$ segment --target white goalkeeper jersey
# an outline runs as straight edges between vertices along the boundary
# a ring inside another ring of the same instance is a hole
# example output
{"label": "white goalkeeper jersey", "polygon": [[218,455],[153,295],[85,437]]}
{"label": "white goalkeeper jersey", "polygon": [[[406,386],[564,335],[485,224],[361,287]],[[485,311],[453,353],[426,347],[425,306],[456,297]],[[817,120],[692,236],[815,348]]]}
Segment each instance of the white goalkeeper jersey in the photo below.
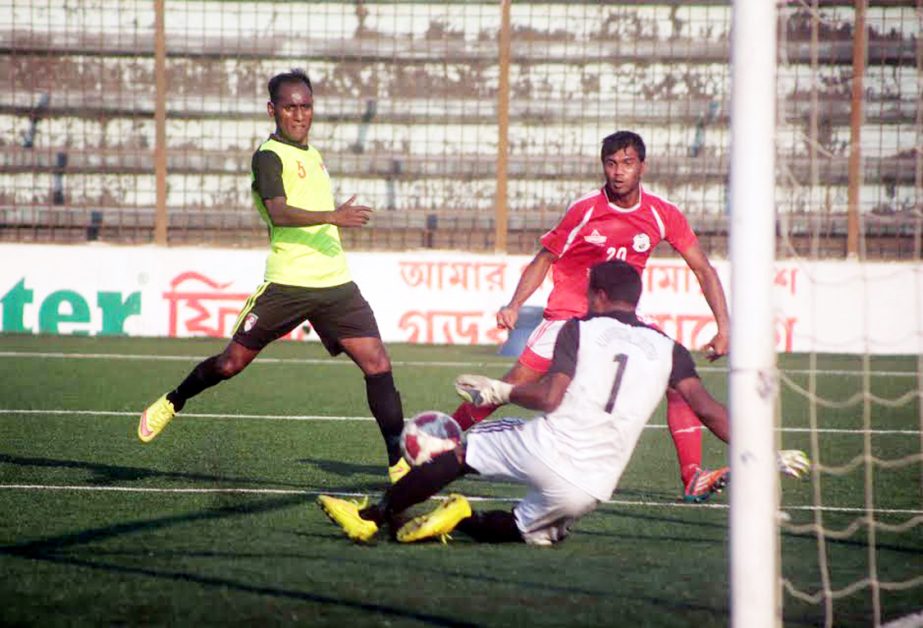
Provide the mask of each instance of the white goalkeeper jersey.
{"label": "white goalkeeper jersey", "polygon": [[639,321],[633,313],[618,312],[567,321],[557,340],[549,373],[559,372],[569,375],[572,380],[559,407],[553,411],[526,423],[522,436],[529,449],[553,471],[600,501],[610,498],[645,426],[664,396],[667,386],[697,375],[692,357],[686,349],[663,334]]}

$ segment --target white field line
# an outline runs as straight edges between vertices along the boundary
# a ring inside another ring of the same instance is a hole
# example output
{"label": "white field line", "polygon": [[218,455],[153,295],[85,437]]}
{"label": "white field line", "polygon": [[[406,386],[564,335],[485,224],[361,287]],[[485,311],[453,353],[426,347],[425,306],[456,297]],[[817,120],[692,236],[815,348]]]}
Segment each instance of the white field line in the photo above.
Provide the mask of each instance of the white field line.
{"label": "white field line", "polygon": [[[373,421],[373,417],[365,416],[296,415],[246,414],[198,413],[189,413],[183,412],[181,418],[266,420],[277,421]],[[34,416],[49,415],[82,416],[116,416],[137,417],[140,413],[131,411],[44,409],[24,409],[0,408],[0,415],[21,415]],[[922,433],[919,429],[900,430],[869,430],[871,435],[914,435]],[[817,433],[846,434],[864,434],[862,429],[818,428]],[[783,427],[776,430],[784,433],[811,432],[810,428],[791,428]],[[644,429],[667,429],[667,424],[647,424]]]}
{"label": "white field line", "polygon": [[885,624],[882,624],[882,628],[918,628],[923,627],[923,611],[912,613],[903,617],[893,620]]}
{"label": "white field line", "polygon": [[[166,494],[242,494],[265,495],[294,495],[317,496],[323,494],[350,498],[367,496],[368,493],[333,491],[314,489],[279,489],[226,487],[204,488],[173,488],[66,485],[20,484],[0,484],[0,490],[45,491],[100,492]],[[729,504],[711,503],[690,504],[679,501],[656,501],[611,499],[603,502],[608,505],[638,507],[682,508],[729,510]],[[825,506],[817,507],[809,505],[797,506],[785,505],[782,511],[816,511],[864,514],[868,512],[865,507],[843,507]],[[511,497],[465,496],[471,502],[494,502],[517,503],[521,498]],[[883,515],[916,515],[923,514],[923,510],[911,509],[878,509],[873,509],[873,513]],[[441,495],[431,499],[445,499]]]}
{"label": "white field line", "polygon": [[[0,357],[60,359],[93,359],[182,362],[197,363],[208,356],[121,354],[97,353],[73,353],[0,351]],[[338,366],[352,366],[353,362],[347,359],[321,358],[281,358],[257,357],[253,363],[274,364],[296,364]],[[437,367],[482,367],[489,366],[508,367],[508,362],[499,361],[493,362],[416,361],[391,361],[394,366]]]}
{"label": "white field line", "polygon": [[[38,352],[0,351],[0,357],[15,358],[80,359],[128,360],[147,361],[176,361],[193,363],[201,360],[208,356],[95,353]],[[393,361],[392,365],[404,367],[445,367],[460,368],[483,367],[508,367],[512,360],[503,360],[478,362],[466,361]],[[298,364],[340,366],[344,365],[352,366],[352,362],[345,359],[321,358],[278,358],[258,357],[254,363],[273,364]],[[876,377],[918,377],[916,371],[871,371],[868,375]],[[842,376],[862,376],[864,372],[857,370],[833,370],[817,369],[814,374]],[[727,372],[727,367],[703,367],[696,369],[702,372]],[[785,373],[800,374],[808,374],[812,371],[806,369],[782,369]]]}

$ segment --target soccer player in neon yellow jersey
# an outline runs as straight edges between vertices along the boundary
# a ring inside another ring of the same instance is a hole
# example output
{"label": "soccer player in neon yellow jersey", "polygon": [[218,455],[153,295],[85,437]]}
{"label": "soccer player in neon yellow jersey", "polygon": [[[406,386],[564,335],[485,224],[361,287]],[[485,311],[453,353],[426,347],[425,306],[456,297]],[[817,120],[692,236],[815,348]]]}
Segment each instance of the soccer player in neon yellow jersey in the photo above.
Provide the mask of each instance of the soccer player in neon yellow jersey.
{"label": "soccer player in neon yellow jersey", "polygon": [[274,76],[269,82],[268,114],[275,119],[276,130],[255,152],[252,161],[252,186],[254,205],[269,228],[271,250],[266,263],[264,281],[248,299],[235,324],[231,340],[222,353],[204,360],[175,388],[150,405],[141,416],[137,436],[145,443],[154,439],[191,398],[210,387],[241,372],[267,344],[285,335],[307,319],[331,355],[345,352],[364,373],[368,403],[386,443],[390,480],[397,481],[409,468],[400,453],[399,441],[404,422],[400,397],[393,380],[389,356],[381,340],[374,314],[351,277],[340,239],[339,228],[359,228],[368,222],[372,208],[355,204],[355,195],[335,208],[330,180],[319,151],[308,142],[313,116],[313,88],[307,75],[300,69]]}

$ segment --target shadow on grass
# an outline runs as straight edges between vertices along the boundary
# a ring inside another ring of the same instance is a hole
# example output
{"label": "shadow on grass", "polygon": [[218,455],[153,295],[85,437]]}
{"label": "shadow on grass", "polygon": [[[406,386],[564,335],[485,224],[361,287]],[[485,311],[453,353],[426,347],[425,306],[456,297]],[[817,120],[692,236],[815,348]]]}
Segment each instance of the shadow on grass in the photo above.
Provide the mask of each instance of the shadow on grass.
{"label": "shadow on grass", "polygon": [[[85,530],[77,533],[54,536],[15,545],[0,546],[0,554],[20,558],[81,567],[115,573],[194,583],[205,586],[227,588],[242,592],[281,597],[343,607],[391,616],[415,619],[437,625],[454,626],[471,624],[453,619],[376,604],[355,602],[309,592],[262,586],[221,578],[185,572],[124,565],[95,561],[60,553],[64,550],[120,536],[138,533],[148,534],[156,530],[182,524],[258,514],[301,504],[309,500],[303,496],[292,496],[212,509],[199,512],[123,523]],[[86,550],[95,555],[106,555],[95,550]],[[146,555],[143,550],[136,555]]]}
{"label": "shadow on grass", "polygon": [[579,529],[573,533],[576,534],[590,536],[598,538],[612,539],[614,543],[628,543],[637,541],[648,542],[657,542],[672,543],[680,545],[693,545],[700,546],[703,544],[708,544],[715,545],[723,549],[726,544],[726,538],[712,538],[697,536],[672,536],[654,533],[645,534],[618,532],[603,532]]}
{"label": "shadow on grass", "polygon": [[[392,552],[376,553],[373,546],[359,558],[340,552],[280,551],[275,553],[166,550],[150,554],[150,547],[109,551],[88,545],[133,534],[150,535],[158,530],[191,523],[215,521],[247,516],[303,505],[313,498],[298,495],[255,500],[193,512],[114,524],[0,547],[0,554],[15,558],[91,569],[109,573],[150,578],[165,582],[180,582],[250,594],[256,594],[345,608],[372,615],[366,620],[374,620],[374,615],[417,620],[435,625],[472,625],[456,618],[425,613],[381,603],[366,603],[289,587],[262,585],[255,582],[197,573],[188,570],[121,564],[107,560],[107,556],[134,556],[140,559],[201,558],[257,559],[262,561],[293,560],[319,562],[387,573],[401,570]],[[466,569],[454,569],[449,573],[437,566],[426,566],[424,560],[414,566],[415,575],[431,573],[434,579],[460,579],[473,583],[530,589],[549,594],[583,595],[595,598],[624,598],[677,612],[702,611],[723,616],[727,609],[702,601],[679,600],[666,594],[641,596],[621,593],[604,585],[591,589],[566,583],[537,572],[529,572],[533,577],[493,574],[488,564]],[[330,535],[291,531],[303,538],[347,546],[347,540],[331,529]],[[471,551],[473,544],[463,543],[455,551]],[[536,559],[547,555],[548,550],[535,550]]]}
{"label": "shadow on grass", "polygon": [[[855,549],[867,552],[869,545],[867,540],[857,539],[841,539],[825,537],[825,541],[829,548],[840,547],[846,549]],[[912,555],[921,555],[921,548],[918,546],[904,546],[876,541],[875,545],[876,551],[886,550],[897,553],[904,553]],[[799,534],[788,532],[783,532],[781,536],[783,540],[806,542],[816,544],[817,538],[813,533],[803,534]]]}
{"label": "shadow on grass", "polygon": [[642,501],[669,502],[676,500],[680,497],[681,491],[677,490],[676,492],[654,491],[647,487],[643,489],[636,489],[629,487],[624,487],[618,486],[612,496],[613,499],[622,499],[633,498]]}
{"label": "shadow on grass", "polygon": [[228,484],[233,483],[262,486],[302,488],[301,484],[243,477],[222,476],[191,472],[181,472],[117,465],[104,464],[96,462],[33,457],[14,456],[0,453],[0,464],[7,464],[25,467],[76,469],[92,472],[96,476],[87,481],[93,484],[106,485],[116,482],[127,482],[155,478],[162,478],[214,484],[221,483]]}
{"label": "shadow on grass", "polygon": [[173,581],[245,593],[262,595],[345,608],[396,618],[412,619],[438,626],[471,626],[475,624],[454,619],[380,604],[357,602],[307,591],[302,591],[271,586],[262,586],[219,577],[201,575],[180,571],[172,571],[149,568],[111,564],[66,556],[38,555],[30,558],[52,563],[105,571],[125,575],[141,576],[160,580]]}
{"label": "shadow on grass", "polygon": [[176,525],[199,521],[215,520],[245,515],[251,515],[275,510],[310,501],[311,496],[295,495],[255,502],[255,501],[218,507],[192,513],[165,516],[160,518],[127,522],[84,530],[80,532],[49,537],[20,544],[0,546],[0,554],[36,557],[65,548],[136,533],[147,533]]}
{"label": "shadow on grass", "polygon": [[[256,583],[171,569],[121,564],[100,560],[106,554],[86,545],[100,541],[135,534],[147,534],[176,525],[254,515],[309,502],[314,498],[303,494],[262,500],[253,500],[189,513],[121,523],[0,547],[0,555],[64,565],[78,566],[107,572],[191,583],[209,587],[220,587],[243,593],[254,593],[348,608],[364,612],[425,621],[437,625],[463,625],[458,619],[425,614],[377,603],[361,603],[288,587],[266,586]],[[464,571],[453,570],[450,575],[440,568],[421,568],[424,573],[431,572],[435,578],[457,578],[480,583],[494,583],[551,593],[559,592],[597,597],[622,597],[678,612],[699,611],[722,614],[727,610],[706,601],[679,600],[667,595],[629,596],[616,590],[593,590],[565,584],[537,573],[534,580],[517,577],[493,577],[487,564]],[[373,569],[396,570],[393,555],[380,554],[374,558],[374,547],[361,560],[348,558],[340,554],[311,556],[303,551],[299,554],[283,553],[288,558],[323,561],[333,564],[349,564]],[[656,517],[606,510],[603,515],[626,517],[630,519],[680,523],[725,528],[723,524],[703,524],[670,517]],[[303,538],[315,538],[322,541],[349,543],[331,528],[331,535],[303,534]],[[325,461],[308,461],[323,465],[331,471],[340,463]],[[368,465],[347,465],[343,469],[359,472]],[[464,543],[457,550],[463,552],[472,545]],[[136,555],[143,559],[145,552],[139,549]],[[275,560],[272,555],[261,555],[263,559]],[[81,468],[85,463],[70,463]],[[77,555],[87,552],[89,557]]]}
{"label": "shadow on grass", "polygon": [[[360,558],[353,558],[344,553],[333,554],[284,551],[268,553],[225,552],[212,550],[198,551],[160,551],[155,554],[158,559],[176,559],[195,558],[227,560],[260,559],[273,561],[280,560],[298,560],[313,564],[330,563],[355,567],[362,571],[382,573],[389,571],[398,571],[404,568],[396,564],[394,553],[376,553],[376,545],[398,545],[396,541],[379,541],[368,546]],[[534,572],[535,580],[512,579],[507,575],[493,575],[488,564],[483,564],[483,569],[467,570],[457,566],[448,572],[443,568],[426,564],[425,559],[414,563],[413,571],[418,577],[432,576],[432,581],[445,580],[448,576],[453,580],[463,580],[481,586],[512,586],[554,595],[578,595],[594,598],[618,596],[617,592],[609,588],[610,582],[601,582],[599,588],[594,589],[568,584],[563,580],[546,578],[544,573]],[[661,606],[674,607],[678,610],[719,611],[709,604],[675,600],[668,603],[651,596]],[[344,547],[351,543],[340,533],[328,534],[293,532],[296,536],[313,541],[342,543]],[[131,550],[99,551],[93,550],[94,557],[144,557],[148,555],[144,550]],[[454,540],[452,551],[461,553],[486,546],[471,540],[460,544]],[[534,552],[536,560],[552,551],[545,548],[535,548],[529,551]],[[420,550],[424,545],[437,546],[436,542],[414,544]],[[77,558],[61,554],[61,558]]]}
{"label": "shadow on grass", "polygon": [[387,476],[387,470],[384,458],[381,465],[376,465],[352,463],[326,459],[320,459],[305,458],[294,461],[299,464],[310,465],[324,472],[346,478],[358,475],[380,475],[384,480]]}
{"label": "shadow on grass", "polygon": [[[651,515],[634,512],[627,512],[616,505],[602,509],[597,509],[592,516],[601,515],[622,518],[635,521],[678,524],[685,527],[693,527],[728,530],[727,515],[727,511],[716,511],[723,515],[720,521],[714,522],[693,520],[676,517],[661,515]],[[690,512],[696,509],[694,507],[689,507]]]}
{"label": "shadow on grass", "polygon": [[[475,570],[453,569],[449,572],[437,566],[427,566],[423,560],[413,566],[413,572],[416,577],[431,575],[432,581],[454,582],[463,581],[483,588],[487,597],[492,587],[512,587],[535,591],[545,595],[585,596],[590,599],[622,599],[635,604],[639,602],[661,609],[669,609],[674,613],[693,612],[705,612],[719,616],[726,616],[727,608],[703,602],[676,599],[670,596],[642,595],[621,593],[604,585],[596,590],[570,585],[537,572],[535,581],[492,575],[488,563]],[[170,579],[203,585],[223,587],[243,593],[257,593],[291,599],[342,606],[355,609],[422,620],[437,625],[477,625],[476,621],[463,622],[457,619],[395,609],[381,604],[362,604],[309,592],[263,586],[207,576],[93,561],[75,555],[36,555],[33,559],[122,573]],[[178,559],[195,558],[228,560],[297,560],[314,565],[324,563],[380,573],[399,572],[402,568],[396,564],[394,554],[376,553],[374,544],[359,558],[352,558],[340,553],[334,554],[299,552],[257,553],[208,551],[192,551],[156,552],[156,558],[160,560],[174,558]],[[295,532],[299,537],[324,542],[341,542],[345,545],[350,543],[338,533],[329,535]],[[93,557],[147,557],[146,551],[94,551]],[[463,552],[482,545],[472,542],[458,545],[456,551]],[[549,549],[534,549],[535,555],[548,554]]]}

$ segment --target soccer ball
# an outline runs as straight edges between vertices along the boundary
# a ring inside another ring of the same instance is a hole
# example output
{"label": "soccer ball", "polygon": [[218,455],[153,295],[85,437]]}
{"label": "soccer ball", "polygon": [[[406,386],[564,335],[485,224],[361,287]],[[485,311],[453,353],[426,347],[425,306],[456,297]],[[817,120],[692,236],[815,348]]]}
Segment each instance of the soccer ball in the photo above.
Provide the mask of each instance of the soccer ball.
{"label": "soccer ball", "polygon": [[456,421],[450,416],[444,413],[430,410],[419,413],[406,422],[402,432],[400,444],[403,456],[408,463],[413,466],[423,465],[439,454],[452,450],[462,442],[462,430]]}

